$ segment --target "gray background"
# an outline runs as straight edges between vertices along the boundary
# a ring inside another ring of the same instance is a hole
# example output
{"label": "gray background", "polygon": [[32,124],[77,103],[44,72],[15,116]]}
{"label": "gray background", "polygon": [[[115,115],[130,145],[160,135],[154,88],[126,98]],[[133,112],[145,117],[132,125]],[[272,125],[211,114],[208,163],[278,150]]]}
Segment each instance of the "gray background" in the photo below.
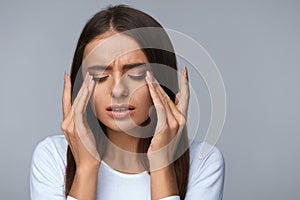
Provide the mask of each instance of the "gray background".
{"label": "gray background", "polygon": [[[300,84],[300,36],[300,1],[260,1],[256,0],[242,1],[234,0],[220,1],[184,1],[165,0],[163,1],[122,1],[146,12],[158,19],[164,26],[185,33],[200,43],[210,54],[218,66],[225,83],[228,101],[228,110],[225,126],[217,145],[224,155],[226,162],[226,172],[224,200],[300,199],[299,188],[300,183],[299,134],[300,95],[298,88]],[[118,1],[40,0],[17,1],[13,0],[0,0],[0,44],[1,68],[0,89],[1,93],[0,114],[1,141],[0,150],[1,163],[0,168],[0,189],[1,199],[29,199],[29,171],[32,153],[37,143],[49,135],[61,134],[60,127],[61,119],[61,98],[64,70],[69,71],[76,42],[85,22],[96,12],[109,4],[122,3]]]}

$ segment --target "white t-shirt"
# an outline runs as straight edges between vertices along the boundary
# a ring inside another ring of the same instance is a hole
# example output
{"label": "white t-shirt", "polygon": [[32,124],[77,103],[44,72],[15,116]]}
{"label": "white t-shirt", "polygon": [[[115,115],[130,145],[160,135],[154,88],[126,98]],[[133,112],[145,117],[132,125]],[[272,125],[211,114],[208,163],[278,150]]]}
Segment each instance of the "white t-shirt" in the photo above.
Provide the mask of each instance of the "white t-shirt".
{"label": "white t-shirt", "polygon": [[[65,182],[66,155],[68,144],[64,135],[55,135],[46,138],[37,145],[33,153],[30,174],[30,190],[31,200],[66,200],[65,194]],[[220,151],[214,146],[212,150],[206,157],[200,159],[199,154],[200,147],[203,143],[194,141],[190,147],[190,169],[189,178],[185,200],[222,200],[224,181],[224,160]],[[102,160],[101,162],[98,175],[97,196],[97,200],[151,200],[150,181],[150,177],[146,171],[138,174],[126,174],[115,170]],[[163,200],[180,200],[179,196],[163,197]],[[69,196],[67,200],[75,199]]]}

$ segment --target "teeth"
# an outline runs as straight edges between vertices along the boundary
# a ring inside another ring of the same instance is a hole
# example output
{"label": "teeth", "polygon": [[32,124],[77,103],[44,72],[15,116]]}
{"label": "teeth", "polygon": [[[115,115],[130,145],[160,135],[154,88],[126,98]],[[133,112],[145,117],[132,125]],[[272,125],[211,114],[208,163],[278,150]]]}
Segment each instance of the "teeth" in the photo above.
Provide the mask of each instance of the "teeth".
{"label": "teeth", "polygon": [[113,108],[112,111],[116,111],[119,112],[128,110],[128,108]]}

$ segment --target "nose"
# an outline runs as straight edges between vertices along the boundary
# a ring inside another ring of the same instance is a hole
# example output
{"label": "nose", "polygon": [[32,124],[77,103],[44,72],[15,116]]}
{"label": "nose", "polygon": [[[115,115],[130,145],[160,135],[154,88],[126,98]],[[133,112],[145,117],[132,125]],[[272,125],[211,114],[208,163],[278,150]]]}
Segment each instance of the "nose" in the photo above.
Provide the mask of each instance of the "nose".
{"label": "nose", "polygon": [[115,85],[114,83],[112,90],[111,95],[113,98],[124,98],[128,96],[129,90],[127,84],[126,86],[126,81],[120,77],[119,78],[115,78],[114,81]]}

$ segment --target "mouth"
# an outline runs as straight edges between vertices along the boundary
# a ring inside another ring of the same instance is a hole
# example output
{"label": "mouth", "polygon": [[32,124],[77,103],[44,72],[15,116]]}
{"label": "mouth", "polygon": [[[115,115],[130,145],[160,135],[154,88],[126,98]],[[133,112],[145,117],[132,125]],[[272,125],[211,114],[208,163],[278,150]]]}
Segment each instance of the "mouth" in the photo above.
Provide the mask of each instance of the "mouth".
{"label": "mouth", "polygon": [[135,108],[134,106],[127,104],[114,104],[112,105],[111,105],[106,108],[107,114],[114,118],[119,118],[117,119],[125,118],[129,116],[134,112]]}

